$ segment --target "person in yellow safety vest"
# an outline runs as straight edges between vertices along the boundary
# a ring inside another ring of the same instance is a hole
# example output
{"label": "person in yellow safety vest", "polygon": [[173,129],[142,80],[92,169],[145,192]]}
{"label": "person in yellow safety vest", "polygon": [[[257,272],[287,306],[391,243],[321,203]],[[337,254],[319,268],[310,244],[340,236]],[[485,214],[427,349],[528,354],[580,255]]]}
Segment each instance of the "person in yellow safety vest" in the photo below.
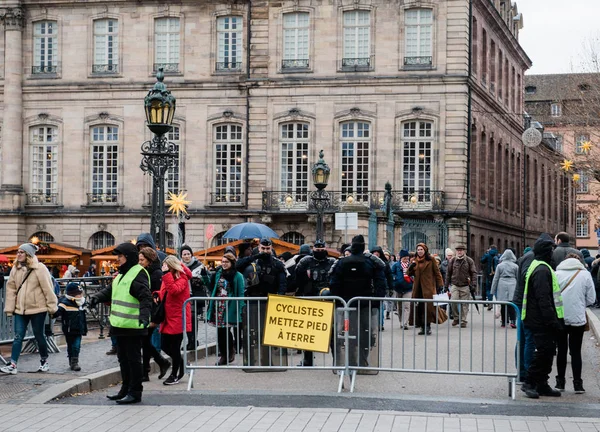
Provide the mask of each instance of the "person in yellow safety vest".
{"label": "person in yellow safety vest", "polygon": [[107,395],[108,399],[113,400],[120,404],[129,404],[141,402],[143,389],[142,382],[143,373],[142,352],[142,341],[148,332],[147,328],[150,321],[152,298],[150,290],[150,279],[146,270],[138,264],[138,252],[136,246],[131,243],[123,243],[116,247],[113,252],[117,257],[119,265],[119,275],[113,280],[112,284],[90,297],[90,307],[94,307],[101,302],[111,301],[110,323],[111,327],[111,336],[115,336],[117,340],[117,352],[122,380],[122,387],[116,395]]}
{"label": "person in yellow safety vest", "polygon": [[527,397],[536,399],[540,396],[547,396],[558,397],[562,394],[549,386],[548,381],[553,365],[553,360],[556,350],[557,337],[563,329],[563,319],[564,315],[560,288],[555,274],[550,265],[555,244],[551,236],[547,234],[542,234],[533,247],[534,258],[526,273],[521,318],[525,327],[531,331],[535,342],[536,350],[528,370],[527,377],[522,389]]}

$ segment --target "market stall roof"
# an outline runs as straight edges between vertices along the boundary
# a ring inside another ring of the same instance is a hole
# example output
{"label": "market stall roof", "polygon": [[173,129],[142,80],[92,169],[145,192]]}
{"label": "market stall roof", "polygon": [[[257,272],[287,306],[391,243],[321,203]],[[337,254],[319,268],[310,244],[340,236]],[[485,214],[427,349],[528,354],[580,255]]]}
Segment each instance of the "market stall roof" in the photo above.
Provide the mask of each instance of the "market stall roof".
{"label": "market stall roof", "polygon": [[[245,240],[237,240],[235,241],[212,247],[205,250],[200,250],[195,252],[193,255],[202,260],[206,259],[208,261],[220,260],[224,253],[226,247],[233,246],[237,251],[240,244],[245,242]],[[292,243],[289,243],[279,239],[271,239],[274,247],[278,255],[288,251],[294,254],[299,251],[300,246]],[[253,242],[257,244],[259,242]]]}
{"label": "market stall roof", "polygon": [[[102,260],[115,260],[116,256],[113,253],[114,248],[119,245],[110,246],[103,248],[94,250],[90,253],[92,254],[91,259],[95,261]],[[166,248],[167,255],[176,255],[175,249],[170,248]]]}
{"label": "market stall roof", "polygon": [[[79,255],[57,254],[45,254],[41,255],[36,255],[39,261],[47,262],[54,261],[61,262],[70,261],[76,259]],[[16,258],[16,254],[5,254],[11,261]]]}
{"label": "market stall roof", "polygon": [[[90,250],[88,249],[62,243],[49,243],[48,246],[50,250],[59,251],[68,254],[80,256],[86,253],[90,253]],[[12,253],[13,257],[15,255],[20,245],[16,245],[1,249],[0,248],[0,253],[8,256]],[[40,258],[47,255],[36,255]],[[59,256],[52,254],[48,254],[48,256]]]}

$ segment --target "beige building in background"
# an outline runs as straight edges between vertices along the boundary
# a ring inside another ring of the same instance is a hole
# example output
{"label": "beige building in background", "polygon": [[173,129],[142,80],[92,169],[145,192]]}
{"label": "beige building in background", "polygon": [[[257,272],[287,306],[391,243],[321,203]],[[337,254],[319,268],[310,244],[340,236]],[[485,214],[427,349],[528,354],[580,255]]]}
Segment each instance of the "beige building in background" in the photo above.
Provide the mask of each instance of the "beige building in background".
{"label": "beige building in background", "polygon": [[[446,246],[467,243],[473,256],[477,257],[492,243],[520,249],[542,229],[574,222],[553,214],[526,225],[520,203],[523,75],[531,63],[517,41],[523,20],[514,3],[483,0],[369,0],[316,2],[311,0],[150,2],[114,0],[100,3],[0,0],[4,37],[0,39],[0,76],[3,87],[0,210],[0,247],[17,244],[33,236],[95,249],[132,238],[149,228],[149,180],[140,169],[140,145],[151,137],[144,123],[143,98],[151,87],[158,67],[166,69],[165,83],[178,99],[174,128],[168,137],[179,146],[180,158],[167,183],[169,190],[187,190],[191,217],[186,223],[186,242],[196,249],[219,244],[223,232],[233,224],[249,220],[267,223],[288,242],[314,241],[315,215],[309,204],[313,187],[310,172],[321,148],[332,171],[328,188],[333,202],[325,217],[325,239],[335,246],[357,232],[368,233],[370,244],[385,244],[393,234],[395,250],[424,241],[440,254]],[[359,231],[335,230],[334,212],[359,212]],[[386,182],[392,184],[392,222],[382,212]],[[542,151],[534,154],[549,167],[555,163],[556,153]],[[215,225],[216,238],[208,242],[204,231],[209,224]],[[171,243],[177,223],[168,218]]]}

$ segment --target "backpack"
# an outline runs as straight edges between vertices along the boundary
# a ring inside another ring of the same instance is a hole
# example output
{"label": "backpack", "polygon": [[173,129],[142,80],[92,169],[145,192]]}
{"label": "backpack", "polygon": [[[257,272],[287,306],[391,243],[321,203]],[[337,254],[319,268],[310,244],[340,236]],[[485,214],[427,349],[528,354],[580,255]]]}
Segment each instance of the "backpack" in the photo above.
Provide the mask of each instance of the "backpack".
{"label": "backpack", "polygon": [[258,285],[260,282],[259,273],[259,269],[256,263],[252,261],[246,268],[243,275],[245,279],[246,283],[246,288],[252,287]]}

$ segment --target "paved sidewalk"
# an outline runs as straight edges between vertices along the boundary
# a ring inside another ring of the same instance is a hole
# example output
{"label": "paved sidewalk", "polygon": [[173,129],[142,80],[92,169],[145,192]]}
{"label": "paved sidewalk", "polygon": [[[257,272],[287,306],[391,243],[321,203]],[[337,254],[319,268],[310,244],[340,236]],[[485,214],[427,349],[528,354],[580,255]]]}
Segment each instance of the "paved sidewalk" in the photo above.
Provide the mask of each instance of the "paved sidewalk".
{"label": "paved sidewalk", "polygon": [[379,411],[336,409],[289,409],[243,407],[239,408],[212,406],[179,407],[169,406],[90,407],[65,405],[57,406],[40,405],[18,406],[0,405],[0,424],[3,431],[9,432],[42,430],[46,432],[59,431],[132,432],[149,430],[156,431],[210,431],[237,432],[253,431],[292,432],[304,431],[341,432],[349,431],[370,432],[403,431],[428,432],[450,432],[467,431],[472,432],[513,431],[550,432],[569,431],[595,432],[600,431],[600,418],[520,417],[484,416],[445,414],[404,413],[393,411]]}

